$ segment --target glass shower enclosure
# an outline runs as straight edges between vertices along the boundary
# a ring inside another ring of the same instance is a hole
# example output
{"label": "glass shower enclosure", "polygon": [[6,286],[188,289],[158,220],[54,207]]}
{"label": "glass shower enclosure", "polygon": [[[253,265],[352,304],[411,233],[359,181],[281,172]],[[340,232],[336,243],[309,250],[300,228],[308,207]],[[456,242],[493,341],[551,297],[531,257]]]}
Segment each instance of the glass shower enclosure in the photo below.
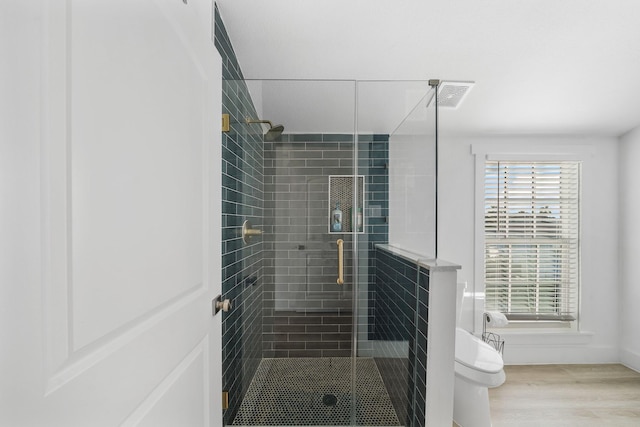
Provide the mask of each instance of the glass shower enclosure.
{"label": "glass shower enclosure", "polygon": [[223,80],[223,113],[229,114],[229,130],[223,133],[223,295],[234,301],[233,308],[223,316],[223,384],[229,404],[224,414],[225,425],[360,425],[375,426],[424,425],[425,355],[419,347],[427,332],[420,320],[418,286],[401,289],[390,286],[385,257],[378,254],[379,246],[391,243],[422,253],[435,254],[435,106],[432,100],[435,90],[426,81],[254,80]]}

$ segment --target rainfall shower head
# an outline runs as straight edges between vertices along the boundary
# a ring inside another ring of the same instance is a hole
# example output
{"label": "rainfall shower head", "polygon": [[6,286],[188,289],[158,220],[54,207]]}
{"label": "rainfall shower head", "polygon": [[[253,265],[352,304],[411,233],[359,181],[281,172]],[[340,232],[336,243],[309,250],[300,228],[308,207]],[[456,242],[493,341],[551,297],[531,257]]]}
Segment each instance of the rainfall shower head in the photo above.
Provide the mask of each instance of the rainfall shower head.
{"label": "rainfall shower head", "polygon": [[265,140],[270,142],[275,140],[281,135],[284,130],[284,126],[282,124],[274,126],[271,121],[267,120],[260,120],[246,119],[246,124],[252,124],[256,123],[261,124],[268,124],[269,128],[264,136]]}
{"label": "rainfall shower head", "polygon": [[284,130],[284,126],[282,125],[277,125],[275,126],[271,126],[269,130],[267,131],[265,135],[265,139],[268,141],[272,141],[279,137],[283,132]]}

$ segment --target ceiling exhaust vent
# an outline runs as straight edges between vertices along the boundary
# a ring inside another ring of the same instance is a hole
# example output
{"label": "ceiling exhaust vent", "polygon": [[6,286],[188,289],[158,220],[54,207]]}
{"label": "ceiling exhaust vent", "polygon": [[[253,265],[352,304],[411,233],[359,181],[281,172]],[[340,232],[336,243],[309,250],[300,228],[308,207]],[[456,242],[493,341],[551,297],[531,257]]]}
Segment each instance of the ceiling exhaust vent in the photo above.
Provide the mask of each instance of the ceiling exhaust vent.
{"label": "ceiling exhaust vent", "polygon": [[475,82],[464,82],[442,81],[438,87],[438,106],[444,108],[450,108],[455,109],[459,106],[475,84]]}

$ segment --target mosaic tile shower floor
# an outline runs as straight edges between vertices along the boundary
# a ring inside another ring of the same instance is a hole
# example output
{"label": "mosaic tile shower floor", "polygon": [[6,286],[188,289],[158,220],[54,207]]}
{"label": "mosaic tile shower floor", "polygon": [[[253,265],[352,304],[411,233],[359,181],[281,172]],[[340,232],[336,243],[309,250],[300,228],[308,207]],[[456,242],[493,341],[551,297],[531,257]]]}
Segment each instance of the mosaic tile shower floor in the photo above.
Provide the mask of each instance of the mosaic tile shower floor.
{"label": "mosaic tile shower floor", "polygon": [[[258,369],[234,420],[234,425],[259,425],[263,426],[290,425],[316,425],[333,426],[351,424],[351,358],[284,358],[280,359],[263,359]],[[374,360],[370,358],[359,358],[356,365],[356,425],[367,426],[400,426],[399,422]]]}

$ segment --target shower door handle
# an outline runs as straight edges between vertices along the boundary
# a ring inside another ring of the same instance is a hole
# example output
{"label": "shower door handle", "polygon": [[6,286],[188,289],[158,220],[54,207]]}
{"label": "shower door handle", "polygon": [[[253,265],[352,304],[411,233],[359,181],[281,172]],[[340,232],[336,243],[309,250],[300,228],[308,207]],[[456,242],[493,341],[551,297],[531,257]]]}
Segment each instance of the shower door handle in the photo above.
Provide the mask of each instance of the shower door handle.
{"label": "shower door handle", "polygon": [[344,265],[343,243],[344,243],[342,239],[338,239],[336,243],[337,243],[338,251],[338,273],[337,284],[341,286],[344,282],[344,276],[343,278],[344,270]]}

